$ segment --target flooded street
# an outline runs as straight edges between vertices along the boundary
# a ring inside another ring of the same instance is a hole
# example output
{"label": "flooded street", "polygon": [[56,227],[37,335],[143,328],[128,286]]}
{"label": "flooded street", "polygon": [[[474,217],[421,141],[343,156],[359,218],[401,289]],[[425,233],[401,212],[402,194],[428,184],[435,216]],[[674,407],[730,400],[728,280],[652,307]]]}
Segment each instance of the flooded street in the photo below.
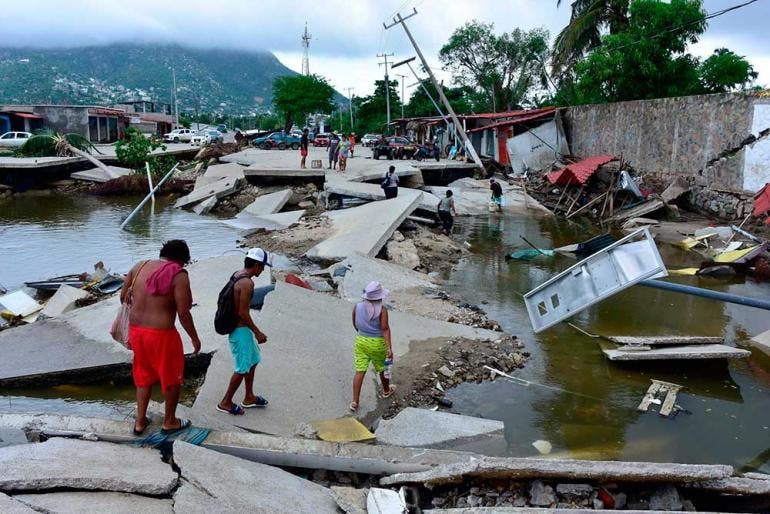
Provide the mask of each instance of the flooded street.
{"label": "flooded street", "polygon": [[[696,335],[725,337],[727,342],[753,351],[750,359],[730,362],[611,363],[602,355],[598,341],[584,335],[564,323],[536,335],[532,331],[521,295],[576,262],[568,257],[540,257],[528,262],[504,261],[505,250],[525,247],[520,234],[542,248],[553,248],[589,238],[595,230],[553,219],[540,221],[529,218],[461,218],[454,237],[471,243],[473,253],[451,276],[450,291],[471,303],[479,304],[509,332],[518,336],[532,355],[525,367],[514,375],[542,385],[523,386],[503,379],[478,385],[462,384],[449,393],[456,411],[505,421],[507,448],[484,448],[489,453],[516,456],[533,456],[537,454],[531,443],[542,438],[553,444],[552,456],[571,458],[729,464],[770,472],[770,358],[745,343],[749,336],[770,329],[770,318],[765,311],[636,286],[573,317],[570,321],[590,333],[606,335]],[[655,412],[640,413],[636,409],[652,378],[684,385],[676,401],[684,410],[671,419],[661,417]],[[768,284],[737,283],[689,277],[676,279],[687,284],[761,298],[770,292]],[[689,255],[671,246],[661,245],[660,251],[669,269],[692,264]]]}
{"label": "flooded street", "polygon": [[[448,392],[455,412],[505,421],[506,444],[473,449],[496,455],[537,456],[531,442],[542,439],[553,444],[552,456],[571,458],[729,464],[770,472],[770,359],[745,343],[749,336],[770,328],[770,317],[764,311],[636,286],[575,316],[571,321],[590,333],[606,335],[697,335],[725,337],[726,342],[752,350],[751,358],[731,363],[676,362],[651,364],[611,364],[602,354],[598,342],[563,323],[538,335],[533,333],[520,295],[576,262],[568,257],[540,257],[528,262],[504,261],[505,251],[526,246],[519,237],[520,233],[540,247],[550,248],[588,239],[596,230],[557,220],[505,217],[458,218],[454,238],[471,244],[471,253],[449,277],[448,291],[470,303],[479,305],[507,331],[523,340],[532,358],[514,375],[533,382],[529,387],[501,379],[480,385],[462,384]],[[156,216],[149,216],[149,207],[130,226],[130,232],[118,228],[138,199],[105,200],[93,197],[19,197],[0,205],[0,283],[13,290],[25,281],[87,270],[99,259],[114,271],[125,272],[134,260],[155,256],[161,242],[171,238],[186,238],[196,259],[219,255],[234,248],[237,234],[211,217],[202,217],[158,204]],[[40,390],[15,390],[0,396],[0,410],[16,412],[49,411],[123,419],[130,416],[133,408],[133,387],[105,385],[61,386]],[[684,385],[676,403],[685,409],[670,419],[658,416],[656,406],[645,414],[635,410],[652,378]],[[719,281],[690,277],[677,279],[684,283],[754,297],[766,297],[770,285]],[[671,246],[659,248],[669,268],[685,267],[699,260]],[[189,384],[185,393],[188,404],[193,398],[195,387]]]}

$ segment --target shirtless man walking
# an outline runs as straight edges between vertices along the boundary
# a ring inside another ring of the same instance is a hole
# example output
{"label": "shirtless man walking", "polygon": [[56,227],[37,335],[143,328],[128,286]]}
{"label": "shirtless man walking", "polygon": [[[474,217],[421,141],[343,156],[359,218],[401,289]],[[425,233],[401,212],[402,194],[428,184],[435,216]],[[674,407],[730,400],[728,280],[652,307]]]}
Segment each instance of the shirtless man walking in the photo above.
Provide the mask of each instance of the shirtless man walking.
{"label": "shirtless man walking", "polygon": [[[129,341],[133,354],[133,376],[136,388],[137,411],[133,434],[141,435],[149,423],[146,413],[153,385],[160,382],[165,401],[165,413],[161,433],[171,433],[190,427],[190,421],[176,418],[176,410],[184,377],[184,350],[181,338],[175,327],[176,316],[191,339],[194,353],[199,353],[201,345],[190,310],[192,306],[192,296],[188,274],[183,268],[190,260],[189,248],[184,240],[172,240],[165,243],[160,251],[159,259],[143,261],[135,265],[127,275],[120,297],[121,303],[131,301],[131,312],[129,322]],[[131,299],[127,297],[131,288]]]}
{"label": "shirtless man walking", "polygon": [[[267,340],[267,336],[255,325],[250,313],[250,305],[254,288],[254,284],[251,278],[258,276],[264,271],[265,266],[272,266],[271,258],[267,252],[260,248],[252,248],[247,252],[244,262],[244,268],[234,274],[231,279],[235,281],[233,288],[235,314],[238,319],[238,326],[228,336],[229,344],[234,364],[234,370],[224,396],[216,407],[218,411],[234,415],[244,415],[244,408],[262,408],[268,406],[268,401],[261,396],[255,395],[253,388],[255,371],[256,367],[261,361],[261,356],[258,344],[264,344]],[[245,382],[245,392],[243,404],[239,405],[232,400],[242,382]]]}

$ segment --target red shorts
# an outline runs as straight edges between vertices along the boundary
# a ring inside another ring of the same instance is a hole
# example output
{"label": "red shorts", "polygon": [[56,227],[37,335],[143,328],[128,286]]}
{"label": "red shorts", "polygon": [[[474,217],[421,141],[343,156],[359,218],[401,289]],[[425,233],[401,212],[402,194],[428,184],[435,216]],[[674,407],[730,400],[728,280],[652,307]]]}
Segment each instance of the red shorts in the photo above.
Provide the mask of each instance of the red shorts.
{"label": "red shorts", "polygon": [[308,150],[304,148],[300,150],[301,157],[306,157],[308,154]]}
{"label": "red shorts", "polygon": [[168,329],[151,328],[129,325],[129,339],[133,353],[133,379],[136,387],[150,387],[160,381],[162,390],[166,391],[169,386],[182,385],[184,380],[184,351],[181,338],[176,328]]}

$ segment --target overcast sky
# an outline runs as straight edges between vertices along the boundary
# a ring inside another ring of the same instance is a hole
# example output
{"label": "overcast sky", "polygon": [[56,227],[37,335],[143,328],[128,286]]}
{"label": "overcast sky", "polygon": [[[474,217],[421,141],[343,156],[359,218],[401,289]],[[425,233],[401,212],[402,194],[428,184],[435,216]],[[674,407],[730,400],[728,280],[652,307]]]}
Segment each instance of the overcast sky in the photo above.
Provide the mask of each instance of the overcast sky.
{"label": "overcast sky", "polygon": [[[472,19],[493,22],[498,32],[539,27],[546,27],[554,37],[568,21],[570,0],[564,0],[558,9],[555,0],[289,0],[188,0],[162,2],[155,0],[22,0],[3,0],[0,14],[0,46],[35,46],[54,47],[99,44],[119,41],[170,42],[251,50],[271,50],[289,68],[300,71],[302,54],[301,37],[306,20],[312,37],[310,48],[310,71],[326,77],[338,90],[346,94],[350,86],[356,96],[372,93],[374,80],[382,77],[383,71],[376,54],[393,53],[395,61],[415,55],[400,26],[385,30],[382,23],[391,20],[397,10],[406,16],[415,6],[419,13],[407,22],[432,67],[438,68],[437,52],[455,28]],[[767,21],[770,17],[770,0],[760,0],[752,4],[709,21],[708,31],[691,52],[704,57],[719,47],[727,47],[749,59],[759,73],[759,84],[770,85],[770,50]],[[711,13],[747,0],[704,0],[705,9]],[[390,74],[409,72],[404,67]],[[415,82],[408,76],[406,86]],[[447,74],[438,74],[449,82]]]}

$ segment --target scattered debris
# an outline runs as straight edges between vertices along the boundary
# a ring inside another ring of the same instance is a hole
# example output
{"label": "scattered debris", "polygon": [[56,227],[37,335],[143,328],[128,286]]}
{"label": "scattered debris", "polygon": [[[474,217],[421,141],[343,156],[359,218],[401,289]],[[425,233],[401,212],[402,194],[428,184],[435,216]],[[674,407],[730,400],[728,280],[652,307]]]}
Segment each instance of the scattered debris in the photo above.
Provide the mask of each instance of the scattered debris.
{"label": "scattered debris", "polygon": [[661,404],[660,398],[664,398],[659,412],[660,415],[666,417],[670,415],[676,404],[676,399],[678,392],[682,389],[681,385],[671,383],[652,379],[652,383],[643,397],[641,402],[636,409],[646,413],[651,403]]}
{"label": "scattered debris", "polygon": [[532,446],[536,448],[540,454],[545,455],[550,454],[552,450],[552,445],[550,442],[543,440],[538,440],[534,442],[533,441]]}

